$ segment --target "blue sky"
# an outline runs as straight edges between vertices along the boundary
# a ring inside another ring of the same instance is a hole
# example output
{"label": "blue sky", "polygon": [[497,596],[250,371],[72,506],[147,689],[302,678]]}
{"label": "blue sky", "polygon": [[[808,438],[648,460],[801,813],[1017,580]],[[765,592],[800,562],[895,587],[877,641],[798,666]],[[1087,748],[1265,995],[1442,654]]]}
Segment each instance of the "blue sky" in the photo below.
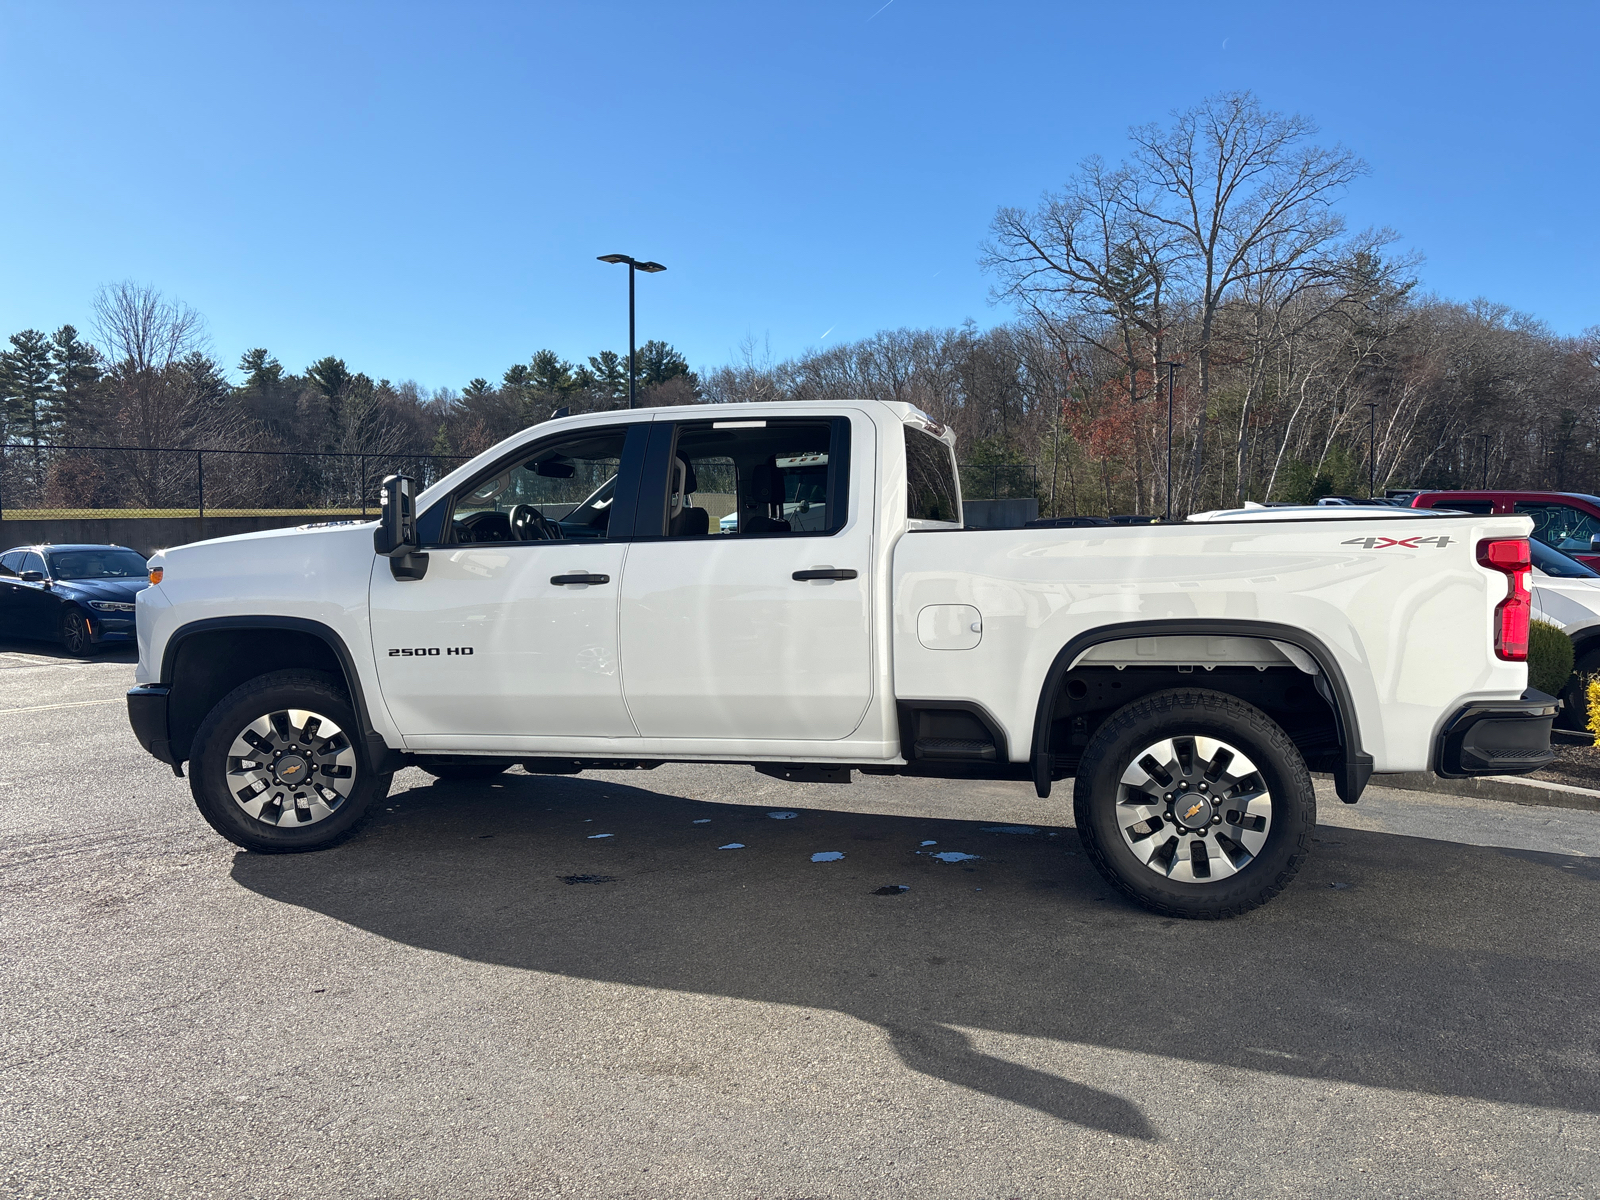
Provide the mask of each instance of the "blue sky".
{"label": "blue sky", "polygon": [[330,352],[372,375],[455,388],[550,346],[570,358],[626,345],[625,271],[594,260],[615,250],[665,262],[668,272],[640,279],[640,336],[670,340],[698,367],[724,362],[748,333],[779,357],[890,327],[1003,321],[975,259],[996,206],[1032,203],[1088,153],[1122,156],[1126,129],[1223,89],[1253,88],[1268,106],[1307,114],[1372,165],[1344,205],[1352,225],[1392,225],[1425,258],[1423,286],[1452,299],[1484,296],[1534,314],[1562,334],[1600,323],[1600,4],[1105,5],[827,0],[804,4],[21,4],[0,3],[0,330],[89,323],[95,287],[125,277],[152,284],[205,314],[216,353],[231,366],[246,347],[265,345],[294,370]]}

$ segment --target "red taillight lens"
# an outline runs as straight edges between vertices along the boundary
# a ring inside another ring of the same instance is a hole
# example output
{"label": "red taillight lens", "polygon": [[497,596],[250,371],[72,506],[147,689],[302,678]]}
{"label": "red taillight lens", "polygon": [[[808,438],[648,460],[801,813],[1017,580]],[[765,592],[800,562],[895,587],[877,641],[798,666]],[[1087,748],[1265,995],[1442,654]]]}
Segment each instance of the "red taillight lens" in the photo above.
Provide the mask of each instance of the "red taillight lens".
{"label": "red taillight lens", "polygon": [[1531,611],[1531,553],[1527,539],[1499,539],[1482,541],[1478,547],[1478,561],[1482,566],[1505,574],[1508,578],[1508,595],[1495,609],[1495,652],[1500,659],[1511,661],[1525,661],[1527,657]]}

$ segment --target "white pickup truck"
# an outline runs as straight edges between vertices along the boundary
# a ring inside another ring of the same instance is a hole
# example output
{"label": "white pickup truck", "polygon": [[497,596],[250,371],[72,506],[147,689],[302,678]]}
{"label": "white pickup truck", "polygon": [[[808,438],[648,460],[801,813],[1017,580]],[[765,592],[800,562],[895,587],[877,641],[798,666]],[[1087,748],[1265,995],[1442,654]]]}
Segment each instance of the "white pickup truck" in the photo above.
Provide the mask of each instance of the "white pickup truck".
{"label": "white pickup truck", "polygon": [[1331,772],[1341,799],[1354,803],[1373,772],[1516,773],[1547,764],[1554,700],[1527,688],[1528,518],[1391,509],[1248,509],[1155,526],[966,530],[950,432],[907,404],[863,401],[623,411],[551,420],[506,440],[413,497],[411,479],[386,480],[384,519],[247,534],[158,552],[136,606],[140,664],[128,711],[139,742],[189,780],[201,813],[225,838],[255,851],[316,850],[347,836],[386,793],[394,770],[413,764],[444,778],[482,779],[518,764],[534,774],[654,767],[666,761],[744,763],[782,779],[848,783],[852,772],[1033,780],[1040,797],[1073,776],[1076,827],[1092,861],[1125,894],[1158,911],[1189,917],[1234,916],[1276,895],[1302,864],[1316,816],[1310,770]]}

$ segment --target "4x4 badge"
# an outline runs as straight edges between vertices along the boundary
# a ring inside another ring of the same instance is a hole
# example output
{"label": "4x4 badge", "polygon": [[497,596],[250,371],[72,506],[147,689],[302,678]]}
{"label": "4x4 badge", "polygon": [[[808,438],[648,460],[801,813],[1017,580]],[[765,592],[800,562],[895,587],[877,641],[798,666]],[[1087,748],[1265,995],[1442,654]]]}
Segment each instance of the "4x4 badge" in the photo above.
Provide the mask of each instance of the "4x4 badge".
{"label": "4x4 badge", "polygon": [[1442,536],[1417,536],[1401,539],[1373,536],[1345,540],[1342,544],[1349,545],[1358,545],[1370,550],[1397,546],[1405,548],[1416,549],[1429,544],[1442,549],[1453,543],[1453,538]]}

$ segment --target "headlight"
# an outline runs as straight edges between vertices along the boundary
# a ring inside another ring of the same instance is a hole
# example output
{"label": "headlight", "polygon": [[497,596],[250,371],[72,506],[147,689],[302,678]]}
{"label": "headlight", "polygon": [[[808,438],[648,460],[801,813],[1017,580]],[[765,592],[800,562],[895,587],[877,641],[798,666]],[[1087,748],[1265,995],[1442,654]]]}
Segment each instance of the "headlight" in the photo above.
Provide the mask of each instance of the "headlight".
{"label": "headlight", "polygon": [[91,600],[87,602],[91,608],[103,612],[124,612],[131,613],[135,611],[135,604],[131,602],[118,602],[99,600]]}

